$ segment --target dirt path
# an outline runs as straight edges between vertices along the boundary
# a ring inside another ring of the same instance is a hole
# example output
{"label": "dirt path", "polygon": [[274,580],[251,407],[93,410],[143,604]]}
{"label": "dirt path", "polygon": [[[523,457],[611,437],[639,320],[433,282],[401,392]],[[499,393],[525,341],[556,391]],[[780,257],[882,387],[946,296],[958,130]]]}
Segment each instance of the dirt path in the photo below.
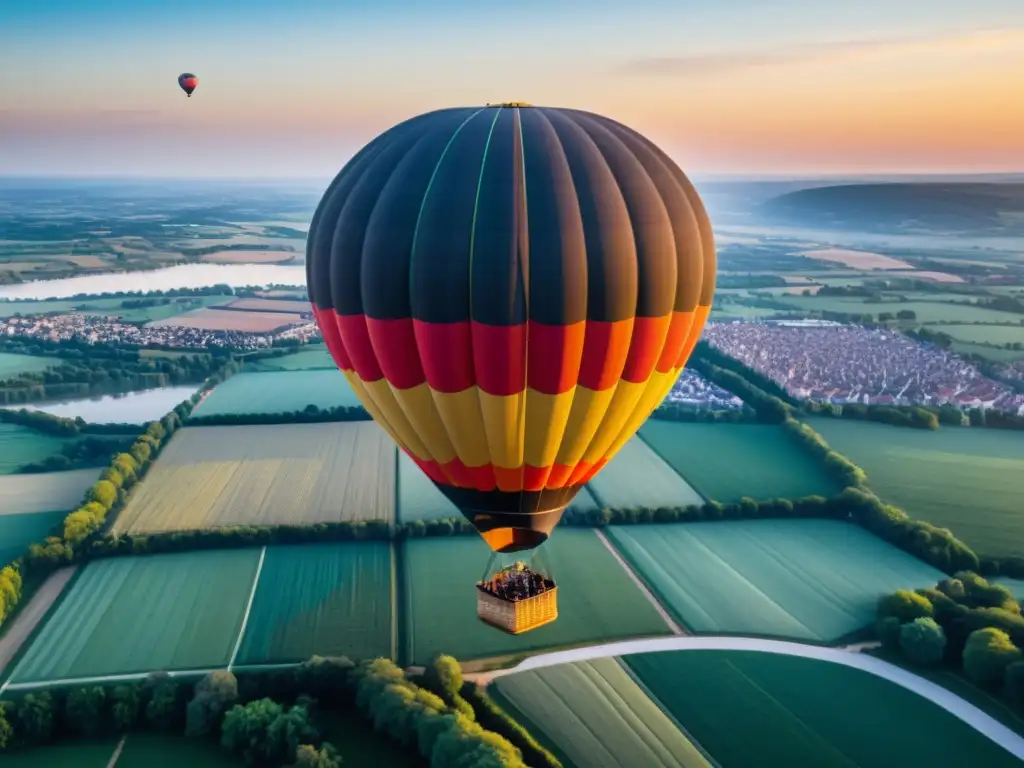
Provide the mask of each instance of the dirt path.
{"label": "dirt path", "polygon": [[127,735],[124,735],[118,743],[108,763],[106,768],[114,768],[118,760],[125,745]]}
{"label": "dirt path", "polygon": [[976,707],[945,688],[873,656],[858,652],[862,644],[853,645],[846,650],[782,641],[740,637],[673,637],[620,642],[556,652],[530,657],[514,668],[487,672],[488,680],[520,671],[542,668],[564,663],[637,653],[677,650],[723,650],[756,651],[803,657],[849,666],[880,677],[924,697],[983,734],[1020,759],[1024,761],[1024,738]]}
{"label": "dirt path", "polygon": [[62,592],[78,567],[73,566],[60,569],[51,574],[32,597],[29,603],[15,618],[14,622],[0,640],[0,670],[5,670],[30,635]]}
{"label": "dirt path", "polygon": [[664,608],[608,539],[604,532],[599,529],[595,529],[596,535],[646,598],[666,623],[673,633],[678,636],[687,636],[688,634],[680,625],[676,623]]}

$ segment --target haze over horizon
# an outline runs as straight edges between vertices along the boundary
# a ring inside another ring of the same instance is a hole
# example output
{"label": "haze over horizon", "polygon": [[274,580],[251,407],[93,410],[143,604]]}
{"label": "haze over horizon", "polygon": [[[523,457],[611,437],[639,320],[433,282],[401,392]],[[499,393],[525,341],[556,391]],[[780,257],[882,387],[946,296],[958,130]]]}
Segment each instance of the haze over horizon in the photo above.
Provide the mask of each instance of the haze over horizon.
{"label": "haze over horizon", "polygon": [[[846,8],[825,8],[806,0],[730,0],[714,4],[675,0],[637,0],[629,5],[602,0],[564,0],[556,7],[534,0],[499,7],[463,0],[351,2],[296,0],[286,6],[264,0],[182,0],[171,5],[150,0],[39,0],[4,11],[0,32],[0,62],[11,76],[0,82],[0,175],[270,178],[329,178],[369,139],[410,115],[447,106],[514,100],[586,109],[617,119],[651,137],[692,174],[833,176],[1024,172],[1024,3],[1012,0],[904,0],[898,4],[871,0]],[[191,100],[178,90],[175,78],[182,70],[197,73],[201,85]]]}

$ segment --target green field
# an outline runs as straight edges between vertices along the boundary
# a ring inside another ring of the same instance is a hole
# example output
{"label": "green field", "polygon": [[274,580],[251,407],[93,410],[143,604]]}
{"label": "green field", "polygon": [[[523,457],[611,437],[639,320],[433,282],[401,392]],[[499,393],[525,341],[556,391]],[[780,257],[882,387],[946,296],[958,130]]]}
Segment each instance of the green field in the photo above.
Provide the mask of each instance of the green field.
{"label": "green field", "polygon": [[592,530],[559,529],[545,546],[543,558],[552,565],[558,587],[559,617],[555,622],[520,636],[510,636],[479,621],[476,614],[475,582],[481,578],[491,550],[477,536],[407,540],[404,546],[404,580],[403,611],[405,616],[404,663],[427,663],[435,652],[447,653],[465,661],[548,648],[605,641],[645,635],[664,635],[670,632],[664,621]]}
{"label": "green field", "polygon": [[933,302],[902,302],[898,301],[882,302],[866,302],[861,297],[777,296],[774,300],[804,311],[827,311],[852,314],[857,313],[866,313],[876,315],[885,312],[895,315],[897,311],[908,310],[915,312],[917,323],[991,323],[1016,322],[1020,317],[1012,313],[980,307],[956,304],[941,301]]}
{"label": "green field", "polygon": [[897,589],[933,586],[944,574],[854,525],[830,520],[752,520],[672,525],[616,526],[608,529],[610,538],[667,609],[687,628],[698,633],[767,635],[829,643],[872,623],[878,598]]}
{"label": "green field", "polygon": [[958,354],[963,355],[975,354],[992,361],[997,362],[1013,362],[1019,360],[1024,360],[1024,350],[1011,350],[1000,348],[986,346],[978,344],[962,342],[954,340],[950,348]]}
{"label": "green field", "polygon": [[[12,378],[20,374],[40,372],[60,363],[57,359],[50,357],[39,357],[35,356],[0,352],[0,381]],[[4,306],[0,302],[0,307]]]}
{"label": "green field", "polygon": [[459,511],[403,451],[398,451],[397,468],[398,500],[398,518],[400,522],[405,523],[415,520],[434,520],[462,516]]}
{"label": "green field", "polygon": [[138,308],[124,308],[120,305],[125,299],[117,298],[101,299],[6,302],[0,301],[0,318],[6,318],[18,314],[22,315],[79,312],[89,315],[116,315],[128,322],[145,322],[169,318],[197,308],[222,303],[226,300],[224,296],[175,297],[169,304]]}
{"label": "green field", "polygon": [[497,701],[568,762],[578,768],[593,766],[634,766],[648,768],[709,768],[710,764],[665,713],[646,695],[616,658],[603,658],[517,673],[497,678],[491,690]]}
{"label": "green field", "polygon": [[25,552],[29,544],[42,541],[62,524],[63,519],[68,515],[67,511],[56,511],[19,514],[4,514],[0,511],[0,567],[11,562]]}
{"label": "green field", "polygon": [[166,670],[201,669],[227,666],[239,633],[260,556],[260,549],[247,549],[124,557],[95,561],[87,565],[13,671],[12,684]]}
{"label": "green field", "polygon": [[776,425],[680,423],[651,419],[640,429],[640,437],[666,462],[704,496],[724,503],[737,502],[743,497],[758,499],[786,498],[791,499],[814,494],[830,496],[841,490],[826,473],[819,461]]}
{"label": "green field", "polygon": [[602,507],[620,508],[635,507],[675,507],[703,503],[703,499],[686,481],[652,451],[649,446],[637,437],[633,437],[598,474],[587,486]]}
{"label": "green field", "polygon": [[905,768],[909,766],[942,766],[946,768],[996,768],[1019,765],[1017,759],[976,730],[937,705],[893,683],[856,669],[818,660],[756,652],[699,650],[636,654],[623,659],[646,688],[686,730],[688,734],[722,766],[784,766],[788,768],[857,768]]}
{"label": "green field", "polygon": [[196,408],[192,415],[199,417],[246,414],[275,414],[301,411],[311,404],[323,409],[341,406],[356,407],[361,405],[343,374],[335,368],[328,370],[255,372],[237,374],[218,386]]}
{"label": "green field", "polygon": [[980,554],[994,556],[1020,554],[1024,549],[1024,516],[1021,505],[1024,494],[1024,442],[1019,433],[1004,430],[943,427],[936,432],[846,420],[816,418],[808,422],[837,450],[867,472],[869,486],[884,500],[902,508],[911,516],[947,528]]}
{"label": "green field", "polygon": [[344,655],[357,659],[393,656],[392,605],[392,550],[388,542],[353,542],[272,547],[267,550],[246,629],[236,662],[240,665],[304,661],[314,655]]}
{"label": "green field", "polygon": [[115,531],[143,532],[198,529],[238,525],[309,525],[318,523],[364,520],[394,520],[395,445],[384,431],[373,422],[349,422],[282,425],[186,427],[175,434],[114,524]]}
{"label": "green field", "polygon": [[[935,326],[932,330],[938,330],[962,342],[1001,345],[1011,343],[1024,343],[1024,325],[983,325],[963,324],[961,325],[951,325]],[[1024,350],[1015,350],[1020,355],[1024,355]]]}
{"label": "green field", "polygon": [[73,439],[56,437],[37,430],[14,424],[0,423],[0,476],[15,473],[22,465],[33,462],[37,462],[59,453],[62,447]]}
{"label": "green field", "polygon": [[94,468],[61,472],[0,476],[0,497],[3,503],[0,514],[21,514],[57,510],[69,511],[78,507],[82,501],[86,491],[97,479],[100,473],[99,469]]}
{"label": "green field", "polygon": [[232,756],[213,740],[143,732],[130,734],[116,763],[116,768],[179,768],[186,765],[190,768],[219,768],[225,766],[240,766],[240,761]]}
{"label": "green field", "polygon": [[[15,751],[9,754],[4,754],[2,760],[3,768],[107,768],[117,744],[117,738],[91,741],[79,741]],[[200,764],[193,768],[204,768]]]}
{"label": "green field", "polygon": [[264,359],[250,364],[254,370],[265,371],[295,371],[299,370],[336,369],[336,364],[324,345],[315,345],[293,354],[277,358]]}

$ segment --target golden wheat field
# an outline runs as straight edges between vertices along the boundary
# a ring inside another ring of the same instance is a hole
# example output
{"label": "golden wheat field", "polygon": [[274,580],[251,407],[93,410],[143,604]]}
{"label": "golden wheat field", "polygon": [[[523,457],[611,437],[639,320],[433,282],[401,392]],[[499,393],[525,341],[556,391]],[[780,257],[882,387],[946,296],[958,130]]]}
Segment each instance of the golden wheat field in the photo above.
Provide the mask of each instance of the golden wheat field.
{"label": "golden wheat field", "polygon": [[291,425],[193,427],[179,430],[132,496],[113,527],[116,532],[141,533],[245,525],[313,524],[327,522],[394,519],[396,446],[374,422]]}

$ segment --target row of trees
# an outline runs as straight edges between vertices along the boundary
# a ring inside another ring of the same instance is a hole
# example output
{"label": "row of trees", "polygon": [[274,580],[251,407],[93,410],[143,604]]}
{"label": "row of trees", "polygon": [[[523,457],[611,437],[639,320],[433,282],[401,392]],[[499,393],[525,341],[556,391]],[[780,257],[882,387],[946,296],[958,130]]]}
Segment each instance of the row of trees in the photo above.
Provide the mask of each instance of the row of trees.
{"label": "row of trees", "polygon": [[71,437],[81,435],[122,435],[132,432],[140,432],[145,426],[141,424],[89,424],[79,417],[74,419],[56,416],[42,411],[0,409],[0,422],[21,426],[57,437]]}
{"label": "row of trees", "polygon": [[968,679],[988,691],[1003,695],[1020,712],[1024,713],[1024,620],[1021,614],[1021,604],[1007,588],[990,583],[975,573],[964,571],[941,581],[934,587],[914,591],[901,590],[880,599],[877,612],[876,631],[885,648],[901,655],[914,665],[925,667],[943,666],[963,671]]}
{"label": "row of trees", "polygon": [[112,454],[130,450],[134,437],[129,435],[103,437],[87,436],[75,441],[67,443],[60,447],[59,452],[39,461],[23,464],[16,471],[23,474],[56,472],[101,465],[108,462]]}
{"label": "row of trees", "polygon": [[194,426],[249,425],[294,424],[334,422],[351,422],[372,420],[372,416],[362,406],[339,406],[327,408],[320,408],[312,403],[301,410],[292,412],[268,413],[222,414],[191,417],[190,424]]}
{"label": "row of trees", "polygon": [[[94,737],[146,729],[182,733],[189,738],[218,739],[222,747],[250,764],[273,766],[287,765],[329,768],[342,765],[338,749],[321,738],[321,726],[326,717],[360,717],[378,731],[424,757],[435,768],[526,768],[521,751],[506,739],[478,724],[473,707],[456,693],[458,707],[418,684],[387,658],[356,664],[345,658],[315,657],[292,670],[233,672],[225,670],[210,673],[193,685],[157,672],[143,680],[110,686],[95,685],[27,694],[16,701],[3,703],[0,713],[0,749],[22,749],[75,737]],[[461,672],[444,680],[443,686],[461,685]]]}
{"label": "row of trees", "polygon": [[[86,300],[109,299],[140,299],[211,296],[229,295],[240,297],[255,297],[269,290],[276,289],[286,290],[293,293],[305,292],[305,289],[294,286],[272,285],[268,287],[254,286],[235,288],[227,284],[215,284],[215,285],[193,288],[176,288],[164,290],[136,291],[116,291],[97,294],[81,293],[70,296],[61,300],[78,302]],[[39,299],[5,299],[0,303],[16,309],[19,303],[38,304]]]}
{"label": "row of trees", "polygon": [[841,454],[833,450],[825,440],[818,432],[808,425],[788,417],[782,424],[784,431],[820,460],[825,468],[842,487],[863,487],[867,481],[867,475],[863,470]]}

